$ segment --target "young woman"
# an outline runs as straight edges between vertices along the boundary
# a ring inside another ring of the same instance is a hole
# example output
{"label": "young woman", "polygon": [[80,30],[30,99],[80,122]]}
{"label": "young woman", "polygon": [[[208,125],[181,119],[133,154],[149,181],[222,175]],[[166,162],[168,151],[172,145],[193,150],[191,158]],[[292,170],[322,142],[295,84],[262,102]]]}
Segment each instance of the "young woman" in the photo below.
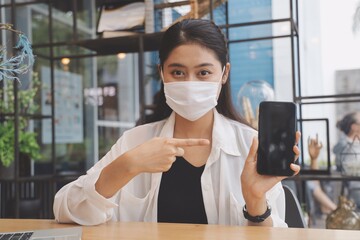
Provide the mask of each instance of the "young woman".
{"label": "young woman", "polygon": [[[140,221],[243,225],[285,226],[285,198],[280,182],[284,177],[258,175],[256,171],[257,132],[242,121],[237,115],[231,103],[230,86],[228,79],[230,69],[226,41],[220,29],[212,21],[191,19],[175,23],[165,32],[159,53],[160,59],[159,70],[163,83],[159,98],[158,108],[155,112],[155,122],[136,127],[124,133],[108,153],[83,176],[63,187],[55,196],[54,211],[57,222],[74,222],[84,225],[100,224],[110,220],[121,221]],[[292,163],[291,167],[295,174],[299,172],[299,166]],[[299,149],[294,145],[294,152],[298,157]]]}
{"label": "young woman", "polygon": [[333,150],[334,154],[336,154],[336,163],[338,171],[341,171],[341,154],[344,149],[350,144],[354,141],[355,137],[360,137],[360,112],[353,112],[346,114],[342,119],[337,122],[336,126],[343,134],[340,138],[338,142],[334,147]]}
{"label": "young woman", "polygon": [[[346,167],[346,162],[350,162],[355,163],[359,161],[360,145],[360,112],[352,112],[345,115],[342,119],[337,122],[336,126],[343,134],[340,138],[337,144],[334,146],[333,151],[336,155],[336,164],[339,171],[352,169],[353,171],[357,169],[358,166]],[[356,181],[347,181],[343,182],[345,190],[347,191],[348,197],[354,201],[356,205],[358,210],[360,210],[360,182]]]}

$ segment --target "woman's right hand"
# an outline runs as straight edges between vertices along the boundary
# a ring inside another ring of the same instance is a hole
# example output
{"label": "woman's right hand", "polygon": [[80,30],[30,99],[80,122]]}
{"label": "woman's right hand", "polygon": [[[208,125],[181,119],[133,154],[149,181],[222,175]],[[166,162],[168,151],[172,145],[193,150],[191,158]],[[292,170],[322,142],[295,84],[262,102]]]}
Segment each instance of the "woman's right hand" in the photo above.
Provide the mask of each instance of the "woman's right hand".
{"label": "woman's right hand", "polygon": [[151,173],[168,171],[171,167],[177,156],[184,156],[184,149],[181,147],[200,146],[210,145],[210,141],[206,139],[186,139],[166,138],[156,137],[126,152],[110,163],[110,164],[103,168],[97,181],[95,184],[95,188],[98,193],[107,198],[112,197],[115,193],[129,182],[133,178],[140,173],[147,172]]}
{"label": "woman's right hand", "polygon": [[124,156],[128,161],[130,165],[131,172],[138,174],[144,172],[148,172],[152,173],[159,172],[164,172],[168,171],[171,167],[177,156],[184,156],[184,149],[181,147],[202,146],[210,145],[210,141],[206,139],[187,139],[167,138],[157,137],[148,141],[125,153]]}

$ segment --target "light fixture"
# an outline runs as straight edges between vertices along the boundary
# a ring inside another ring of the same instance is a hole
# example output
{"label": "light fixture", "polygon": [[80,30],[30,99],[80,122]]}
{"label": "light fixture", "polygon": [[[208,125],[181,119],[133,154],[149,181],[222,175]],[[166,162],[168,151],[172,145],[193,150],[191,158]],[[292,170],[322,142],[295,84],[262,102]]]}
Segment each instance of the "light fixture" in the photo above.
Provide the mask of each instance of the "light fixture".
{"label": "light fixture", "polygon": [[126,57],[126,53],[118,53],[117,56],[119,59],[124,59]]}
{"label": "light fixture", "polygon": [[63,58],[62,57],[61,62],[63,65],[68,65],[70,63],[70,59],[68,58]]}

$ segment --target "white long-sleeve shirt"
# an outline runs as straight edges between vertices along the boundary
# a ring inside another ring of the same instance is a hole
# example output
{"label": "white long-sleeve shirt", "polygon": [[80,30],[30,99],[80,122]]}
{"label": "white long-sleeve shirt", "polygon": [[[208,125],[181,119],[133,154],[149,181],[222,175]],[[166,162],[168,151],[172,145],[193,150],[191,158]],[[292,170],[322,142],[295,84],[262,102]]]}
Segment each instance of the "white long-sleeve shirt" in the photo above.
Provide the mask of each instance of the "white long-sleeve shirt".
{"label": "white long-sleeve shirt", "polygon": [[[60,189],[55,196],[53,209],[56,220],[60,222],[75,222],[82,225],[97,225],[111,220],[116,221],[138,221],[157,222],[157,206],[159,189],[162,173],[143,173],[138,175],[130,181],[111,198],[105,198],[95,190],[95,184],[103,168],[125,152],[155,137],[173,137],[175,118],[174,112],[168,119],[136,127],[124,133],[107,154],[84,175]],[[245,203],[242,194],[240,178],[253,137],[257,135],[256,131],[245,125],[227,118],[220,114],[215,109],[214,114],[214,122],[212,138],[212,148],[201,178],[201,186],[207,219],[209,224],[239,225],[246,225],[247,221],[243,216],[242,209]],[[280,182],[267,192],[266,197],[272,209],[271,215],[274,226],[286,227],[285,219],[285,196]]]}

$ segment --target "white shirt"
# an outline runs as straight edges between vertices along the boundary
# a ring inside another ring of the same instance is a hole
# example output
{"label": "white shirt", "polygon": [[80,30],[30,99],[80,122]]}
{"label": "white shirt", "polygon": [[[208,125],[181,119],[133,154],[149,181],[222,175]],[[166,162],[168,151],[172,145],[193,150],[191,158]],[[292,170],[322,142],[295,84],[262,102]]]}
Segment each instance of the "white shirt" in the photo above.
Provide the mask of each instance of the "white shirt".
{"label": "white shirt", "polygon": [[[136,127],[124,133],[107,154],[84,175],[60,189],[55,196],[53,209],[56,220],[64,223],[73,222],[83,225],[97,225],[111,220],[116,221],[136,221],[157,222],[157,206],[159,189],[162,173],[143,173],[138,175],[130,181],[111,198],[106,199],[95,190],[95,184],[103,168],[123,153],[155,137],[173,137],[173,133],[175,121],[175,115],[173,112],[168,119]],[[201,178],[201,184],[204,204],[208,222],[210,224],[237,225],[247,225],[247,221],[243,216],[242,209],[245,203],[242,194],[240,178],[253,136],[257,135],[256,131],[245,125],[229,119],[214,110],[214,122],[212,138],[212,148]],[[285,219],[285,196],[280,182],[265,194],[268,202],[272,209],[271,215],[274,226],[286,227]]]}

